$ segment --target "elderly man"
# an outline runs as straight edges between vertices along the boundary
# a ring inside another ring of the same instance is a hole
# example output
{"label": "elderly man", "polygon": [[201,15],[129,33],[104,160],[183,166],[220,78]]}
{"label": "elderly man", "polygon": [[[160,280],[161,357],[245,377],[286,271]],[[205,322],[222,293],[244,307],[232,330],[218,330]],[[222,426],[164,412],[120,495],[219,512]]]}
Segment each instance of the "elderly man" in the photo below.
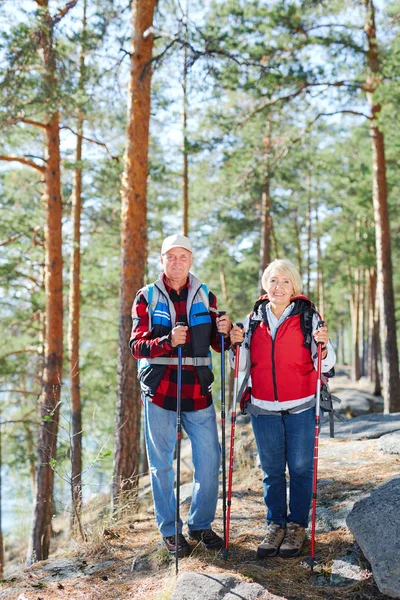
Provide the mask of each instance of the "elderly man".
{"label": "elderly man", "polygon": [[169,554],[182,557],[192,550],[183,534],[181,521],[178,549],[175,544],[175,522],[176,506],[173,463],[176,434],[177,379],[177,347],[182,346],[183,365],[181,399],[182,425],[191,442],[194,471],[192,499],[187,521],[189,539],[201,543],[205,548],[215,550],[222,548],[225,542],[210,528],[215,516],[218,494],[218,480],[220,460],[220,450],[211,387],[214,377],[211,370],[210,344],[215,351],[221,351],[220,339],[222,334],[226,335],[228,347],[231,322],[227,315],[219,316],[216,297],[190,271],[193,261],[191,240],[182,235],[177,234],[167,237],[163,242],[161,252],[162,277],[154,283],[143,288],[137,293],[132,310],[133,324],[130,344],[133,356],[138,360],[138,375],[141,386],[145,417],[145,433],[157,525]]}

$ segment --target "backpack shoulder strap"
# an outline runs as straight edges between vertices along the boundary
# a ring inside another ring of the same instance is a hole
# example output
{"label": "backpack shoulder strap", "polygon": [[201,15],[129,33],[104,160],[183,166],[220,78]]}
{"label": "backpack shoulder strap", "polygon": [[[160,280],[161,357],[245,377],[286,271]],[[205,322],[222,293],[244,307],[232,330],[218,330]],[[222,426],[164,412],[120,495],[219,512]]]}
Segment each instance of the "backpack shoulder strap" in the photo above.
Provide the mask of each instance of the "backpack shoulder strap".
{"label": "backpack shoulder strap", "polygon": [[305,348],[311,349],[312,334],[313,326],[313,317],[317,312],[315,306],[312,304],[300,313],[300,323],[304,338],[303,343]]}
{"label": "backpack shoulder strap", "polygon": [[146,285],[143,289],[143,294],[147,301],[147,308],[149,319],[149,332],[152,328],[152,320],[154,312],[155,307],[158,301],[159,294],[157,286],[153,283]]}
{"label": "backpack shoulder strap", "polygon": [[206,284],[202,283],[201,287],[199,291],[200,294],[202,298],[203,302],[206,307],[207,310],[209,310],[209,292],[208,288]]}

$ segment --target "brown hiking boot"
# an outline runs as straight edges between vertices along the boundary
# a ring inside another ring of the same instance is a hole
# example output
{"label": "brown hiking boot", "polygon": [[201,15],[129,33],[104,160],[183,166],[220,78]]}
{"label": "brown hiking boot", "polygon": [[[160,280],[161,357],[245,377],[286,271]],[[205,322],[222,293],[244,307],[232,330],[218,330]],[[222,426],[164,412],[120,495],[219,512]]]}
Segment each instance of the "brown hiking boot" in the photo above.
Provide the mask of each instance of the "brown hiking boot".
{"label": "brown hiking boot", "polygon": [[286,558],[295,557],[299,555],[301,551],[302,546],[305,539],[305,528],[295,523],[289,522],[287,525],[285,534],[284,539],[279,549],[279,556]]}
{"label": "brown hiking boot", "polygon": [[284,538],[285,534],[285,528],[281,527],[278,524],[272,523],[267,526],[267,534],[262,542],[257,549],[257,557],[259,558],[272,557],[277,555],[280,546]]}
{"label": "brown hiking boot", "polygon": [[189,530],[189,539],[193,541],[200,542],[206,549],[211,550],[221,550],[224,546],[224,540],[217,534],[211,529],[205,529],[201,530]]}
{"label": "brown hiking boot", "polygon": [[[184,536],[181,534],[179,534],[178,539],[178,554],[177,552],[179,558],[186,556],[191,553],[191,548]],[[171,536],[167,536],[163,538],[164,543],[170,555],[176,555],[176,540],[175,535]]]}

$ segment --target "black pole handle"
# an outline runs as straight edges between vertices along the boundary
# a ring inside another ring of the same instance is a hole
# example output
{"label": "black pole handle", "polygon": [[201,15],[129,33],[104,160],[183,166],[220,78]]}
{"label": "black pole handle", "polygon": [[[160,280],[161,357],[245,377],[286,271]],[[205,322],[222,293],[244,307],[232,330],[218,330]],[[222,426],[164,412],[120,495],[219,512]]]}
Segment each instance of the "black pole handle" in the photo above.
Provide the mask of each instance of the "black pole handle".
{"label": "black pole handle", "polygon": [[[317,329],[319,329],[325,325],[325,321],[323,320],[319,320],[317,324]],[[323,345],[323,343],[324,342],[320,341],[318,343],[317,341],[317,346],[319,345]]]}
{"label": "black pole handle", "polygon": [[[184,322],[176,322],[175,327],[180,326],[186,326],[186,323]],[[175,347],[177,348],[179,348],[183,347],[184,344],[180,344]]]}
{"label": "black pole handle", "polygon": [[[235,322],[237,323],[233,324],[241,328],[242,330],[244,327],[243,323],[239,322]],[[239,346],[241,346],[242,342],[238,342],[234,344],[234,347]]]}

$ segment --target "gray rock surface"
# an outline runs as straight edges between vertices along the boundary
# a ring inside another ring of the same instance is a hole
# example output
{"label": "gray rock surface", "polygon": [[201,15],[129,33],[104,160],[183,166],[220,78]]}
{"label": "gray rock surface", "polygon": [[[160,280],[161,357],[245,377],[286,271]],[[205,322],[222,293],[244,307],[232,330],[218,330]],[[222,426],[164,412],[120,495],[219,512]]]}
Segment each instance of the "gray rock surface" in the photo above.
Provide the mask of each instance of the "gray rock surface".
{"label": "gray rock surface", "polygon": [[335,387],[331,385],[330,387],[333,394],[341,399],[341,404],[334,403],[334,407],[338,412],[343,413],[349,416],[354,417],[360,416],[365,414],[383,412],[383,398],[366,393],[363,389],[353,388],[345,388]]}
{"label": "gray rock surface", "polygon": [[[371,413],[366,415],[353,418],[343,423],[335,421],[335,439],[345,439],[349,438],[355,440],[366,438],[370,439],[379,438],[384,435],[396,431],[400,431],[400,413],[382,414]],[[321,429],[321,438],[329,437],[329,425],[325,424]]]}
{"label": "gray rock surface", "polygon": [[339,559],[335,559],[332,563],[331,569],[330,582],[331,586],[343,586],[352,585],[358,581],[362,581],[371,577],[371,572],[359,565],[358,561],[354,554],[350,554]]}
{"label": "gray rock surface", "polygon": [[374,489],[364,498],[356,503],[347,518],[347,525],[353,534],[363,553],[370,563],[377,586],[382,593],[394,598],[400,598],[400,476],[396,476]]}
{"label": "gray rock surface", "polygon": [[233,577],[229,574],[202,574],[191,572],[185,572],[179,577],[171,596],[170,600],[255,600],[260,600],[264,598],[279,598],[269,594],[265,596],[265,589],[260,585],[255,583],[241,582]]}
{"label": "gray rock surface", "polygon": [[395,432],[382,436],[379,440],[378,444],[378,448],[384,452],[390,454],[395,454],[400,455],[400,431],[395,431]]}

